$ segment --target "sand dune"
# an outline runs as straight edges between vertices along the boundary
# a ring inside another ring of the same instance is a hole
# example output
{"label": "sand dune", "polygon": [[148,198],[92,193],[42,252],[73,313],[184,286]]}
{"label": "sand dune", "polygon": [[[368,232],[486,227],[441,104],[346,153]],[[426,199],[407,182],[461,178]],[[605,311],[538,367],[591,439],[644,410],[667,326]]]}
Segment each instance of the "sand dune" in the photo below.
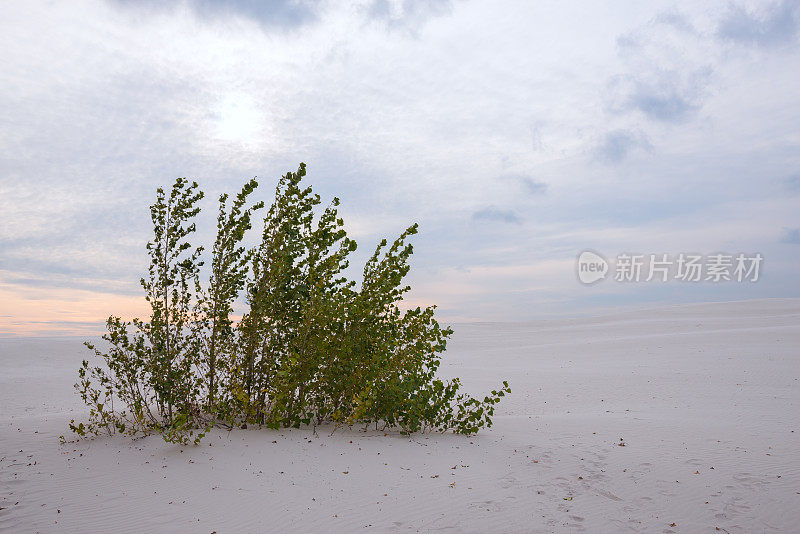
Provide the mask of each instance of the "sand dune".
{"label": "sand dune", "polygon": [[67,422],[84,411],[71,388],[78,362],[89,354],[78,339],[1,339],[0,343],[0,530],[15,532],[284,532],[288,531],[613,532],[798,532],[800,511],[800,299],[785,299],[670,307],[591,318],[520,323],[455,325],[456,333],[444,360],[443,373],[461,376],[466,388],[477,394],[508,378],[514,392],[501,406],[493,428],[474,437],[434,434],[411,437],[354,429],[332,433],[330,429],[216,431],[199,447],[176,447],[155,436],[136,440],[119,436],[59,444]]}

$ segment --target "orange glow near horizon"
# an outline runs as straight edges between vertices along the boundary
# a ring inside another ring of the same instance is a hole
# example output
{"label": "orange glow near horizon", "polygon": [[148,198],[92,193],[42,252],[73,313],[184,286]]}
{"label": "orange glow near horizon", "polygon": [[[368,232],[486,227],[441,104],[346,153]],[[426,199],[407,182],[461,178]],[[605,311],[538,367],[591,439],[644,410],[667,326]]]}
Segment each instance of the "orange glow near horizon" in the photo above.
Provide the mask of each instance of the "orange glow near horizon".
{"label": "orange glow near horizon", "polygon": [[[95,336],[106,332],[105,323],[110,314],[126,320],[138,317],[146,320],[150,314],[150,308],[143,296],[121,294],[107,291],[58,287],[42,287],[19,283],[0,282],[0,338],[36,336]],[[447,270],[435,279],[419,283],[416,290],[409,293],[399,306],[404,310],[438,304],[437,319],[445,324],[456,322],[468,322],[481,319],[473,315],[453,313],[452,309],[457,306],[457,296],[469,295],[478,300],[486,290],[487,280],[500,275],[518,287],[531,289],[528,273],[536,271],[544,284],[550,283],[559,276],[571,275],[571,263],[567,261],[556,262],[550,261],[530,265],[494,268],[481,267],[463,271]],[[232,318],[237,323],[241,318],[242,308],[237,306],[237,311]]]}
{"label": "orange glow near horizon", "polygon": [[78,289],[21,287],[16,285],[0,283],[0,337],[48,336],[57,335],[97,335],[105,331],[104,324],[109,315],[116,315],[128,320],[134,317],[146,317],[148,313],[147,303],[143,297],[122,295]]}

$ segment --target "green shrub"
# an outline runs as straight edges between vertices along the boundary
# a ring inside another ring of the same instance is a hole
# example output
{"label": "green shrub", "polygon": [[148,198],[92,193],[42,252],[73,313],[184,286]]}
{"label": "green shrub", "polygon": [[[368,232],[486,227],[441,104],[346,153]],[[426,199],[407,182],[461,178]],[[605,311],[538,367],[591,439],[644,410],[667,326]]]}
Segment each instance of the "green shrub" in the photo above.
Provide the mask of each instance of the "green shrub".
{"label": "green shrub", "polygon": [[[125,321],[113,316],[107,320],[106,351],[85,343],[103,362],[94,366],[83,360],[76,389],[90,410],[88,423],[69,424],[78,435],[121,432],[133,435],[159,433],[169,442],[197,443],[212,426],[266,425],[273,428],[332,423],[337,427],[359,425],[394,428],[406,433],[435,430],[471,434],[491,425],[495,404],[510,390],[507,383],[481,400],[459,393],[460,379],[444,381],[435,376],[452,329],[440,327],[434,316],[434,307],[403,310],[398,305],[409,288],[403,285],[413,248],[408,239],[417,232],[417,224],[410,226],[391,245],[383,239],[365,265],[360,287],[343,274],[357,244],[346,235],[336,199],[320,211],[321,198],[309,187],[301,186],[306,167],[302,163],[298,171],[281,177],[263,222],[260,244],[249,250],[242,243],[251,227],[254,213],[265,205],[247,201],[259,184],[251,179],[229,205],[227,195],[220,196],[216,238],[211,252],[209,281],[200,283],[203,249],[190,243],[203,194],[196,184],[178,178],[168,196],[162,188],[150,210],[155,234],[146,247],[151,260],[147,278],[140,281],[151,309],[150,321]],[[248,309],[239,322],[233,321],[233,304],[243,294]]]}

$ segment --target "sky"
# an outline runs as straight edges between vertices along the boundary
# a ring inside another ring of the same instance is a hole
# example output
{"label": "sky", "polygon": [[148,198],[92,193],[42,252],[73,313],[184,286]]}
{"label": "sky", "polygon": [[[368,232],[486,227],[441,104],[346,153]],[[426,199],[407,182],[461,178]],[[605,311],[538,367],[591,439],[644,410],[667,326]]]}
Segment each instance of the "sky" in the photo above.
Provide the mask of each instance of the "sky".
{"label": "sky", "polygon": [[[418,221],[407,306],[436,304],[442,321],[524,321],[684,303],[800,296],[800,5],[795,2],[518,2],[463,0],[265,1],[116,1],[0,2],[0,336],[98,333],[107,315],[147,316],[138,280],[147,270],[145,245],[151,235],[149,211],[156,189],[184,176],[197,180],[207,195],[198,224],[199,241],[212,241],[217,198],[258,175],[260,198],[269,201],[279,176],[306,162],[309,181],[325,200],[338,195],[349,234],[359,242],[352,276],[382,237],[393,238]],[[614,272],[619,254],[666,255],[674,259],[681,253],[763,256],[758,281],[615,281]],[[611,261],[609,277],[589,286],[578,281],[576,257],[588,249]]]}

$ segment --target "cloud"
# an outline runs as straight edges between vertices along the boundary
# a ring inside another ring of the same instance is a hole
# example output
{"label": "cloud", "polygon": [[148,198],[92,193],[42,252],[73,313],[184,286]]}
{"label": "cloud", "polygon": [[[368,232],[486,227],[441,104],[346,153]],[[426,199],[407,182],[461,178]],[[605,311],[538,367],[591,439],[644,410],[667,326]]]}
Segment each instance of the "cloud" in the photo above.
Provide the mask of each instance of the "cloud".
{"label": "cloud", "polygon": [[623,91],[621,110],[636,109],[651,119],[664,122],[680,122],[684,121],[696,112],[700,107],[710,75],[710,68],[701,68],[690,72],[666,71],[657,71],[644,78],[628,80],[627,86]]}
{"label": "cloud", "polygon": [[800,244],[800,228],[783,228],[780,237],[779,242],[787,244]]}
{"label": "cloud", "polygon": [[685,123],[696,116],[712,92],[710,88],[715,79],[718,60],[715,40],[707,37],[706,33],[698,29],[688,15],[674,9],[658,12],[650,21],[618,36],[616,40],[617,53],[622,65],[621,71],[608,79],[606,93],[607,109],[615,114],[623,116],[636,112],[651,121],[662,123]]}
{"label": "cloud", "polygon": [[547,190],[548,187],[546,183],[539,181],[533,179],[528,177],[520,177],[520,180],[525,187],[526,187],[527,191],[533,194],[544,194]]}
{"label": "cloud", "polygon": [[637,83],[636,89],[629,97],[629,104],[651,118],[663,121],[677,121],[684,120],[689,114],[697,109],[697,105],[694,104],[676,88],[668,85],[649,85]]}
{"label": "cloud", "polygon": [[686,33],[693,34],[697,31],[692,23],[684,14],[673,8],[671,9],[660,12],[653,18],[653,22],[657,24],[663,24],[671,26]]}
{"label": "cloud", "polygon": [[523,222],[518,215],[512,210],[503,210],[493,206],[489,206],[473,213],[472,219],[478,221],[500,222],[512,224],[520,224]]}
{"label": "cloud", "polygon": [[792,193],[800,193],[800,173],[787,177],[783,180],[783,184],[786,189]]}
{"label": "cloud", "polygon": [[535,195],[540,195],[546,193],[548,186],[545,182],[538,181],[529,176],[520,174],[513,174],[509,175],[505,175],[501,177],[502,180],[515,182],[521,185],[524,190],[529,193]]}
{"label": "cloud", "polygon": [[717,34],[720,39],[738,44],[751,45],[762,47],[774,47],[788,44],[794,42],[798,33],[798,13],[800,6],[795,0],[785,0],[766,6],[760,13],[749,11],[739,5],[732,4],[727,14],[722,18],[717,30]]}
{"label": "cloud", "polygon": [[365,12],[370,19],[385,23],[389,29],[404,29],[414,34],[429,18],[451,14],[453,9],[452,0],[372,0],[367,6]]}
{"label": "cloud", "polygon": [[264,27],[280,27],[289,29],[301,26],[317,20],[318,14],[319,0],[186,0],[182,2],[178,0],[168,0],[164,1],[154,0],[135,1],[131,0],[112,0],[116,3],[129,9],[146,10],[157,12],[186,5],[199,16],[206,20],[218,20],[233,16],[238,16],[247,18],[257,22]]}
{"label": "cloud", "polygon": [[617,42],[619,54],[626,68],[623,72],[610,78],[607,84],[606,94],[608,110],[616,114],[624,114],[637,110],[647,118],[658,122],[677,123],[684,122],[695,115],[708,95],[708,88],[712,80],[713,69],[705,59],[693,58],[683,50],[678,35],[683,33],[671,27],[649,32],[640,31],[618,37]]}
{"label": "cloud", "polygon": [[622,130],[616,130],[607,133],[595,149],[595,156],[600,160],[604,162],[614,164],[619,163],[626,159],[631,152],[638,150],[647,150],[651,149],[651,145],[646,136],[641,132]]}

